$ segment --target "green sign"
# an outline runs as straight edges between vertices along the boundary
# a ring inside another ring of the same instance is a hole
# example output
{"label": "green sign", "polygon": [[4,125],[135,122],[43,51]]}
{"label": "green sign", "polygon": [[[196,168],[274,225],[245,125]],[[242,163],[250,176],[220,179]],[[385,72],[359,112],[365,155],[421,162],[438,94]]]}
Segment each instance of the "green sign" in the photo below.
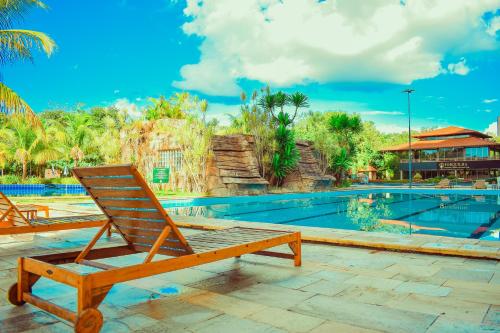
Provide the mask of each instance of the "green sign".
{"label": "green sign", "polygon": [[153,183],[158,183],[162,184],[170,182],[169,181],[169,175],[170,169],[166,167],[164,168],[154,168],[153,171]]}

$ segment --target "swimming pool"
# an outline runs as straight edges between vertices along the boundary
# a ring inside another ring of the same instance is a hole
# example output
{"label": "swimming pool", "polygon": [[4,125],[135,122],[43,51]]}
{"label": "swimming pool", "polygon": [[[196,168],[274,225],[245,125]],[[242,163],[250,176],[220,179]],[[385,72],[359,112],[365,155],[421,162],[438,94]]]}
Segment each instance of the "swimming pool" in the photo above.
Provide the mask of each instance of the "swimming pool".
{"label": "swimming pool", "polygon": [[73,195],[85,195],[87,192],[81,185],[77,184],[48,184],[50,185],[42,184],[0,184],[0,192],[2,192],[8,196],[50,196]]}
{"label": "swimming pool", "polygon": [[292,225],[370,231],[378,231],[405,234],[413,233],[488,240],[499,240],[500,222],[500,195],[467,194],[467,191],[430,191],[426,192],[418,190],[412,190],[375,190],[321,193],[258,196],[252,197],[205,198],[186,200],[161,201],[163,205],[172,214],[192,216],[201,216],[224,219]]}
{"label": "swimming pool", "polygon": [[[162,204],[170,214],[189,216],[202,216],[212,218],[302,226],[397,233],[402,234],[429,234],[441,236],[500,241],[500,190],[469,190],[397,189],[360,189],[344,191],[250,196],[161,200]],[[81,203],[77,205],[94,205]]]}

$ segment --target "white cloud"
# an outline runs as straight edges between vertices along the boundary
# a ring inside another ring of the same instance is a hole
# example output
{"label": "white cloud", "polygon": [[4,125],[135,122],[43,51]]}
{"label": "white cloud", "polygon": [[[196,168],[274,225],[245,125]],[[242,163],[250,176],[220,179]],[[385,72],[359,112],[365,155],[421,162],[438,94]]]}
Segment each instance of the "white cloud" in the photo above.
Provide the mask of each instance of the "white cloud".
{"label": "white cloud", "polygon": [[488,127],[484,130],[485,133],[496,136],[497,132],[497,122],[491,122]]}
{"label": "white cloud", "polygon": [[500,16],[496,16],[490,20],[487,30],[486,30],[488,34],[489,34],[492,36],[496,36],[497,31],[499,31],[500,29]]}
{"label": "white cloud", "polygon": [[[459,56],[466,52],[497,48],[500,44],[490,32],[496,29],[497,18],[485,23],[482,18],[483,13],[500,8],[500,0],[445,0],[409,1],[403,5],[396,1],[374,0],[339,0],[333,1],[301,0],[288,1],[274,0],[188,0],[184,12],[189,20],[182,26],[186,35],[195,35],[203,39],[200,48],[200,59],[198,63],[185,65],[181,69],[182,80],[172,83],[179,88],[199,91],[212,95],[237,95],[240,91],[238,80],[243,79],[256,80],[277,87],[287,87],[295,84],[368,81],[400,83],[409,83],[415,80],[434,77],[445,72],[441,63],[445,55]],[[467,72],[465,62],[451,67],[458,74]]]}
{"label": "white cloud", "polygon": [[459,62],[456,63],[452,63],[448,64],[447,68],[449,73],[454,74],[465,76],[466,75],[472,70],[467,66],[465,58],[461,58]]}
{"label": "white cloud", "polygon": [[490,104],[498,101],[498,99],[484,99],[482,102],[486,104]]}
{"label": "white cloud", "polygon": [[123,112],[127,115],[134,119],[140,118],[141,114],[141,109],[135,103],[131,102],[126,98],[119,98],[121,99],[117,99],[113,105],[115,108]]}
{"label": "white cloud", "polygon": [[230,117],[227,115],[238,116],[240,112],[240,104],[231,104],[213,103],[209,103],[209,106],[207,110],[207,119],[211,120],[212,119],[217,119],[220,125],[228,125],[230,122]]}

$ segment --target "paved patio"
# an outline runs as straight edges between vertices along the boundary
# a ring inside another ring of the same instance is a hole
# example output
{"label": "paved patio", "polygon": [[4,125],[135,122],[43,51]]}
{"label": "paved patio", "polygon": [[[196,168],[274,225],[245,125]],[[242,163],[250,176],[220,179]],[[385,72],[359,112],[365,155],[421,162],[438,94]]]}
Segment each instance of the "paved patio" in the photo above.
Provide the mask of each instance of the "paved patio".
{"label": "paved patio", "polygon": [[[106,318],[103,332],[312,332],[500,332],[500,267],[498,261],[390,252],[325,245],[303,244],[303,267],[295,268],[291,261],[250,255],[125,283],[114,287],[100,308]],[[0,237],[0,332],[72,332],[70,326],[54,317],[29,305],[16,308],[7,303],[5,295],[8,286],[15,281],[17,256],[66,251],[81,248],[94,235],[95,229]],[[42,279],[36,286],[35,293],[52,299],[57,303],[74,309],[75,295],[72,289]],[[131,255],[114,264],[124,264],[140,259]],[[110,240],[105,239],[99,244],[104,245],[119,242],[118,236]],[[181,229],[186,234],[199,231]]]}

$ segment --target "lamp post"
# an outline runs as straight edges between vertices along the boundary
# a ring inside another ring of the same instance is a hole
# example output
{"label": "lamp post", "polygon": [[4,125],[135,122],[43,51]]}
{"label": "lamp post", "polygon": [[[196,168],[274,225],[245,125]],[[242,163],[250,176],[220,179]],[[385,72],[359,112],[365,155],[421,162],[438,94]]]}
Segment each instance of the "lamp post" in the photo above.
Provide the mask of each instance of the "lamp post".
{"label": "lamp post", "polygon": [[412,186],[413,179],[412,172],[412,156],[411,135],[411,118],[410,99],[410,95],[416,90],[409,88],[402,91],[402,93],[407,93],[408,109],[408,142],[409,146],[408,157],[409,165],[408,163],[409,169],[409,187],[411,190]]}

